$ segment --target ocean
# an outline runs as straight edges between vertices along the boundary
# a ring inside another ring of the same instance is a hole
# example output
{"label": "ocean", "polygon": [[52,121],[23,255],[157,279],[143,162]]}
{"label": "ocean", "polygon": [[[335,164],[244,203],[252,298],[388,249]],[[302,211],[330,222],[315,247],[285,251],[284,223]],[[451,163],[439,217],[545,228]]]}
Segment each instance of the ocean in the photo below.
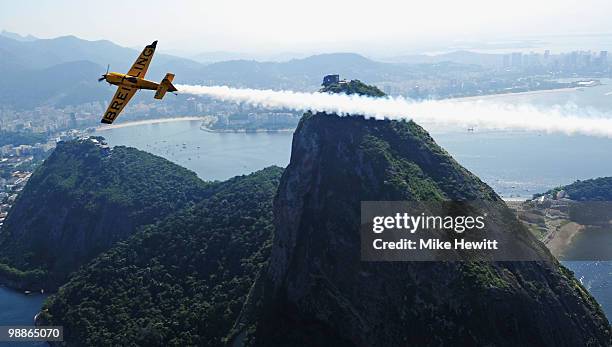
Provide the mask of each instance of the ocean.
{"label": "ocean", "polygon": [[[586,179],[612,175],[612,139],[579,135],[552,134],[535,132],[501,131],[487,131],[445,128],[441,129],[430,129],[433,138],[461,164],[491,186],[501,196],[507,199],[525,199],[555,187]],[[98,132],[112,145],[129,145],[164,157],[194,171],[204,180],[222,180],[237,175],[246,174],[270,165],[286,166],[290,158],[292,133],[211,133],[200,130],[198,120],[172,123],[134,126]],[[483,97],[500,103],[527,104],[542,108],[561,106],[576,109],[578,115],[583,110],[585,115],[595,112],[612,118],[612,80],[605,78],[600,86],[589,88],[490,96]],[[570,268],[601,304],[608,317],[612,317],[612,262],[563,261],[564,265]],[[571,252],[579,255],[588,251],[590,236],[579,238]]]}
{"label": "ocean", "polygon": [[180,121],[167,123],[140,125],[99,131],[95,134],[105,137],[110,145],[127,145],[161,156],[189,169],[197,173],[199,177],[205,180],[225,180],[234,176],[249,173],[273,165],[285,166],[289,163],[292,134],[287,132],[283,133],[214,133],[200,130],[201,121]]}
{"label": "ocean", "polygon": [[[612,175],[612,139],[607,138],[526,132],[486,131],[461,129],[433,130],[431,136],[460,163],[490,185],[504,198],[529,198],[533,194],[582,179]],[[95,135],[105,136],[110,145],[132,146],[163,157],[192,170],[205,180],[224,180],[237,175],[247,174],[271,165],[286,166],[290,158],[292,133],[213,133],[200,130],[200,121],[180,121],[171,123],[139,125],[100,131]],[[557,105],[572,106],[579,110],[593,109],[612,116],[612,80],[603,80],[604,84],[598,87],[547,92],[493,96],[487,96],[488,100],[510,103],[526,103],[545,108]],[[612,319],[612,261],[594,262],[563,262],[590,291],[602,306],[608,317]],[[26,296],[0,287],[0,325],[31,323],[44,298],[39,296]],[[577,242],[577,247],[588,248],[588,242]],[[574,249],[578,254],[589,249]]]}
{"label": "ocean", "polygon": [[[34,293],[29,295],[1,286],[0,287],[0,326],[18,325],[29,326],[34,325],[34,316],[39,312],[42,305],[47,296],[39,293]],[[40,342],[0,342],[0,346],[46,346],[48,343]]]}

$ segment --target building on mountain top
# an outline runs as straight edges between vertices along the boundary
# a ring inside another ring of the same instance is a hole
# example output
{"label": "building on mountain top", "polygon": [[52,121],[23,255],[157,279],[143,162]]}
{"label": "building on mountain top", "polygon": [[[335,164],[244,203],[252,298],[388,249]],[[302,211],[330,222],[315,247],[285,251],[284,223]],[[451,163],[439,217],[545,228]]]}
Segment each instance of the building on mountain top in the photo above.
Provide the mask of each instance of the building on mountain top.
{"label": "building on mountain top", "polygon": [[337,74],[332,74],[324,76],[322,86],[328,86],[334,84],[338,84],[340,81],[339,75]]}

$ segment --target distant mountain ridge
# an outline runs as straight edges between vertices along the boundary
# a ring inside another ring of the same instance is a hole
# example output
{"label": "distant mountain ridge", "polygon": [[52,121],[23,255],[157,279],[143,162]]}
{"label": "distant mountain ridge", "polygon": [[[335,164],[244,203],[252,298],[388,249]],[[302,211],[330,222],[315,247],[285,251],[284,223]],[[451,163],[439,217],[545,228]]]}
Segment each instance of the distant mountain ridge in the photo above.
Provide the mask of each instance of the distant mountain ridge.
{"label": "distant mountain ridge", "polygon": [[[65,36],[52,39],[39,39],[31,41],[20,41],[0,35],[0,70],[4,78],[0,80],[0,103],[19,109],[27,109],[41,105],[57,106],[74,105],[96,101],[107,102],[114,91],[104,85],[97,83],[97,78],[106,71],[107,63],[113,71],[126,72],[139,54],[138,50],[122,47],[106,40],[91,41],[80,39],[74,36]],[[147,79],[160,80],[168,72],[173,72],[182,77],[197,75],[202,65],[194,61],[168,55],[157,53],[147,75]]]}
{"label": "distant mountain ridge", "polygon": [[30,34],[25,35],[21,35],[17,33],[10,32],[5,30],[0,31],[0,36],[4,36],[18,41],[33,41],[38,39],[38,38]]}
{"label": "distant mountain ridge", "polygon": [[503,63],[503,54],[480,53],[462,50],[446,53],[431,55],[422,54],[408,55],[402,55],[383,59],[386,61],[397,63],[420,64],[431,64],[445,62],[452,62],[454,63],[471,65],[475,64],[484,66],[497,67]]}
{"label": "distant mountain ridge", "polygon": [[[51,39],[40,39],[32,41],[19,41],[6,37],[0,36],[0,50],[10,52],[13,56],[21,61],[24,68],[29,69],[37,69],[49,67],[57,64],[75,61],[87,60],[105,67],[108,63],[116,71],[127,71],[139,54],[139,50],[119,46],[108,40],[101,40],[91,41],[78,38],[74,36],[63,36]],[[186,73],[193,72],[189,69],[196,69],[202,65],[188,59],[167,55],[160,53],[156,53],[154,62],[151,66],[149,72],[152,76],[157,75],[163,76],[169,66],[174,67],[176,73]],[[143,46],[151,42],[143,42]]]}
{"label": "distant mountain ridge", "polygon": [[[109,63],[111,71],[126,72],[139,53],[136,49],[122,47],[107,40],[88,41],[70,35],[51,39],[39,39],[31,41],[21,41],[0,35],[0,72],[4,77],[0,82],[0,103],[17,108],[29,108],[40,105],[62,106],[94,101],[106,102],[111,92],[94,83]],[[315,55],[304,58],[270,62],[250,60],[234,60],[205,64],[188,59],[161,53],[156,53],[146,78],[155,81],[160,80],[168,71],[176,74],[175,82],[189,84],[224,85],[239,87],[285,89],[311,91],[318,90],[323,74],[337,74],[374,83],[385,81],[398,82],[450,73],[460,69],[479,70],[477,66],[468,67],[451,61],[438,62],[434,65],[378,62],[354,53],[332,53]],[[62,81],[47,72],[61,65],[66,78]],[[81,62],[91,62],[88,66]]]}
{"label": "distant mountain ridge", "polygon": [[293,52],[286,52],[274,54],[256,54],[236,52],[226,51],[210,51],[188,56],[194,60],[206,64],[214,63],[233,60],[250,60],[276,62],[284,62],[293,59],[301,59],[310,56],[310,54]]}
{"label": "distant mountain ridge", "polygon": [[102,72],[105,68],[90,61],[83,60],[56,64],[45,68],[33,70],[13,70],[4,73],[5,79],[0,82],[0,102],[6,105],[11,105],[25,109],[39,106],[74,105],[96,101],[105,101],[110,99],[114,93],[113,89],[99,83],[93,77]]}

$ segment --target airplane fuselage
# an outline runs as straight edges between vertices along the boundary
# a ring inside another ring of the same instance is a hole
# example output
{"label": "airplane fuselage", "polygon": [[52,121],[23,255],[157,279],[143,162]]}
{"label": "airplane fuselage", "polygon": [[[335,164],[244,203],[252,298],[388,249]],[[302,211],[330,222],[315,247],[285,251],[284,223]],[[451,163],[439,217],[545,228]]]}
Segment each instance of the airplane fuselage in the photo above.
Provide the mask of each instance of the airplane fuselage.
{"label": "airplane fuselage", "polygon": [[132,88],[152,90],[157,90],[159,86],[158,83],[141,78],[120,73],[115,72],[111,72],[104,75],[105,80],[112,85],[129,87]]}
{"label": "airplane fuselage", "polygon": [[112,124],[138,90],[142,89],[153,90],[155,91],[154,99],[162,99],[167,92],[175,92],[179,90],[172,84],[175,75],[171,73],[167,73],[160,83],[158,83],[144,79],[157,45],[157,41],[146,46],[126,74],[108,71],[98,79],[99,82],[105,81],[118,87],[103,116],[101,122],[105,124]]}

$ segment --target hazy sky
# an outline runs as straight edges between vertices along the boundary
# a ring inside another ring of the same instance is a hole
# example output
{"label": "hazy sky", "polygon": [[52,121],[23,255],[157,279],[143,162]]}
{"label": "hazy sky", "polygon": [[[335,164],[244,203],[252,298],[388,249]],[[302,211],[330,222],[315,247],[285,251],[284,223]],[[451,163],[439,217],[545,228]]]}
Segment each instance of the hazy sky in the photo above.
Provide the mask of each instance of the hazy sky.
{"label": "hazy sky", "polygon": [[441,1],[437,0],[403,1],[379,0],[375,1],[343,0],[258,0],[242,1],[232,0],[202,1],[193,0],[101,1],[65,0],[0,1],[0,29],[47,38],[70,34],[87,39],[108,39],[125,46],[140,46],[158,38],[165,49],[190,53],[221,50],[245,52],[333,51],[348,50],[369,53],[378,50],[398,53],[418,47],[425,49],[435,49],[452,42],[499,41],[522,38],[527,36],[612,33],[612,0],[508,0],[504,1],[482,0]]}

